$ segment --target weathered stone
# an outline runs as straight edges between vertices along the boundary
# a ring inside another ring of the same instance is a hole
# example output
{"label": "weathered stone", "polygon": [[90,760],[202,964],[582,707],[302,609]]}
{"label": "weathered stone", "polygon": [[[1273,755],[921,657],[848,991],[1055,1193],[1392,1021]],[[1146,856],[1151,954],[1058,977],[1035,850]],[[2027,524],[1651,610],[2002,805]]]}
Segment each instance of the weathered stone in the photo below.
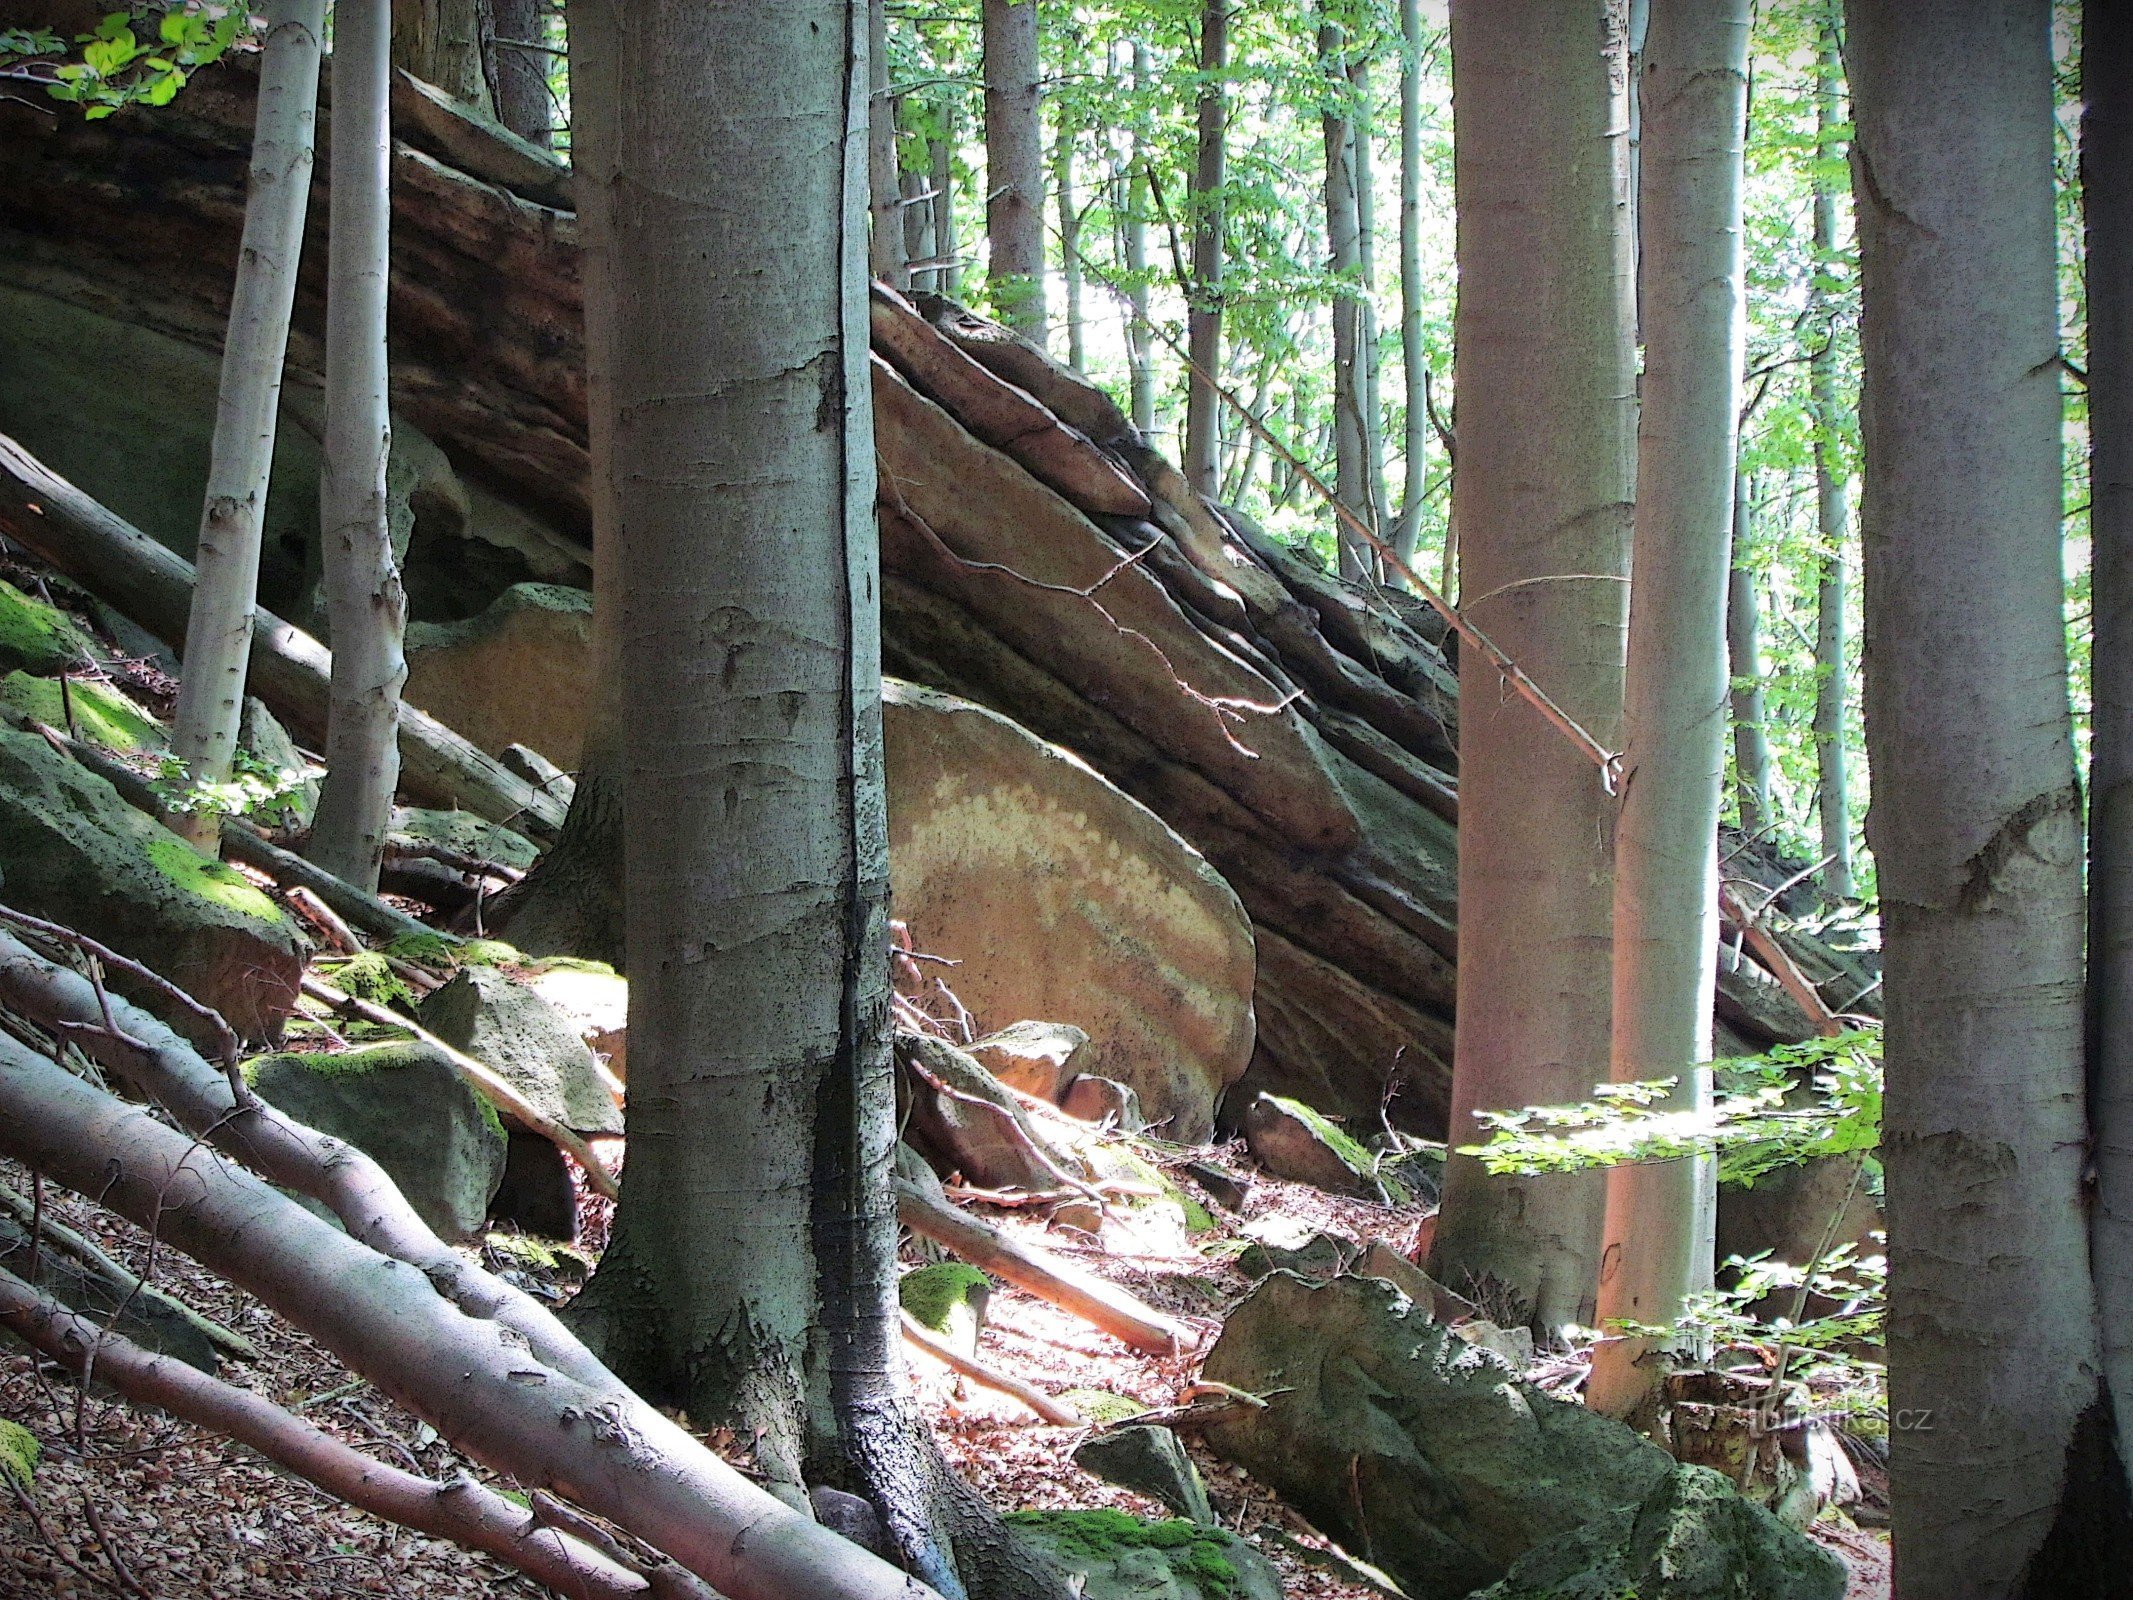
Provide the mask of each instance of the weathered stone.
{"label": "weathered stone", "polygon": [[579,1133],[621,1133],[621,1115],[598,1076],[593,1059],[573,1024],[529,987],[490,967],[469,966],[424,1000],[417,1014],[427,1029],[507,1077],[536,1110]]}
{"label": "weathered stone", "polygon": [[1205,1435],[1216,1451],[1247,1468],[1312,1522],[1391,1573],[1415,1600],[1453,1600],[1502,1576],[1528,1549],[1644,1499],[1674,1468],[1671,1457],[1621,1424],[1524,1383],[1497,1357],[1466,1345],[1386,1281],[1346,1276],[1316,1286],[1289,1273],[1268,1277],[1230,1317],[1204,1367],[1204,1377],[1268,1396],[1267,1408],[1215,1421]]}
{"label": "weathered stone", "polygon": [[100,655],[95,640],[65,612],[0,580],[0,670],[21,670],[41,676],[86,668]]}
{"label": "weathered stone", "polygon": [[1328,1192],[1368,1199],[1379,1199],[1379,1188],[1372,1178],[1372,1162],[1368,1152],[1328,1120],[1300,1102],[1264,1093],[1256,1096],[1244,1114],[1244,1134],[1252,1154],[1272,1176],[1317,1187]]}
{"label": "weathered stone", "polygon": [[506,1167],[506,1137],[494,1112],[468,1087],[448,1058],[424,1044],[381,1044],[332,1055],[276,1055],[259,1060],[250,1070],[256,1093],[291,1117],[363,1149],[393,1178],[419,1215],[445,1239],[460,1240],[479,1234]]}
{"label": "weathered stone", "polygon": [[1330,1278],[1348,1270],[1356,1255],[1355,1243],[1338,1235],[1319,1231],[1300,1219],[1283,1214],[1250,1222],[1243,1230],[1249,1241],[1238,1257],[1238,1268],[1248,1277],[1257,1280],[1279,1270],[1315,1280]]}
{"label": "weathered stone", "polygon": [[556,1145],[548,1137],[517,1127],[508,1128],[508,1143],[502,1179],[489,1207],[490,1218],[539,1237],[573,1243],[578,1235],[576,1192],[569,1167]]}
{"label": "weathered stone", "polygon": [[1620,1595],[1652,1600],[1836,1600],[1846,1591],[1846,1572],[1838,1557],[1739,1496],[1719,1474],[1703,1467],[1676,1466],[1636,1505],[1619,1508],[1525,1553],[1503,1579],[1474,1596],[1475,1600],[1603,1600]]}
{"label": "weathered stone", "polygon": [[[59,922],[140,961],[219,1011],[244,1037],[272,1038],[295,1006],[308,944],[282,908],[232,868],[205,860],[169,830],[125,804],[113,788],[32,734],[0,732],[0,895],[14,908]],[[114,971],[111,983],[190,1033],[199,1024],[169,1009],[153,992]]]}
{"label": "weathered stone", "polygon": [[307,776],[285,796],[281,809],[292,825],[307,826],[315,812],[320,790],[319,771],[310,766],[284,727],[258,698],[249,696],[244,700],[239,729],[239,745],[257,761],[278,773],[296,772]]}
{"label": "weathered stone", "polygon": [[978,1018],[1049,1018],[1073,1024],[1091,1036],[1084,1072],[1129,1084],[1165,1135],[1188,1143],[1208,1137],[1218,1096],[1243,1072],[1252,1052],[1254,952],[1250,925],[1235,895],[1208,863],[1164,823],[1081,761],[995,713],[945,694],[893,682],[886,689],[885,716],[892,872],[898,908],[920,950],[960,961],[946,980]]}
{"label": "weathered stone", "polygon": [[1149,1523],[1112,1509],[1081,1511],[1029,1511],[1009,1514],[1008,1524],[1045,1550],[1082,1581],[1084,1600],[1280,1600],[1283,1591],[1273,1565],[1248,1543],[1222,1529],[1202,1527],[1185,1519]]}
{"label": "weathered stone", "polygon": [[464,856],[525,871],[538,859],[538,848],[524,836],[497,823],[488,822],[467,811],[395,807],[390,822],[387,844],[416,848],[432,846]]}
{"label": "weathered stone", "polygon": [[413,624],[407,629],[407,698],[488,752],[516,743],[526,745],[567,770],[579,764],[592,689],[591,596],[581,590],[550,584],[514,584],[480,614],[460,622]]}
{"label": "weathered stone", "polygon": [[1071,1459],[1085,1470],[1110,1483],[1154,1498],[1179,1515],[1204,1527],[1216,1525],[1205,1485],[1194,1463],[1170,1429],[1153,1425],[1135,1425],[1094,1433],[1074,1451]]}
{"label": "weathered stone", "polygon": [[113,684],[91,678],[43,678],[17,670],[0,680],[0,701],[47,725],[113,751],[127,753],[164,749],[169,735],[155,715]]}
{"label": "weathered stone", "polygon": [[942,1173],[961,1171],[967,1181],[986,1188],[1055,1189],[1060,1179],[1039,1155],[1046,1146],[1021,1106],[966,1053],[941,1038],[914,1034],[899,1036],[895,1044],[898,1061],[913,1082],[906,1136],[929,1154]]}
{"label": "weathered stone", "polygon": [[1477,1309],[1471,1302],[1440,1285],[1413,1261],[1379,1239],[1368,1243],[1355,1269],[1361,1275],[1383,1279],[1392,1283],[1420,1309],[1440,1321],[1451,1323],[1479,1315]]}
{"label": "weathered stone", "polygon": [[540,969],[523,981],[572,1023],[586,1045],[617,1079],[627,1082],[628,982],[611,970],[588,963]]}
{"label": "weathered stone", "polygon": [[1057,1103],[1064,1090],[1082,1072],[1080,1063],[1088,1058],[1089,1034],[1070,1024],[1030,1020],[1017,1022],[969,1045],[967,1052],[1006,1086]]}
{"label": "weathered stone", "polygon": [[1208,1162],[1195,1160],[1184,1163],[1184,1169],[1194,1182],[1216,1205],[1234,1213],[1242,1213],[1250,1193],[1250,1183],[1223,1168]]}
{"label": "weathered stone", "polygon": [[1128,1133],[1137,1133],[1149,1127],[1150,1121],[1134,1088],[1111,1078],[1086,1073],[1074,1079],[1060,1096],[1060,1109],[1078,1120],[1098,1124],[1105,1124]]}

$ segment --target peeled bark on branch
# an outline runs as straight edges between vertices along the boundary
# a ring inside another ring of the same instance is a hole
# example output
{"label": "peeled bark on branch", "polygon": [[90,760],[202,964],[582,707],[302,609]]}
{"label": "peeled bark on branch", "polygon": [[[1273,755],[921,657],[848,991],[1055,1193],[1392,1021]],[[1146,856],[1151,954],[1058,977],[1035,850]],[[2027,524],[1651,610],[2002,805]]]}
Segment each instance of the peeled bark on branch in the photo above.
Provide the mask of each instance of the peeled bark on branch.
{"label": "peeled bark on branch", "polygon": [[204,1151],[194,1139],[18,1047],[0,1049],[0,1150],[163,1238],[279,1311],[473,1457],[529,1485],[548,1488],[643,1539],[734,1600],[910,1600],[932,1591],[760,1490],[597,1367],[583,1374],[549,1363],[501,1325],[452,1305],[428,1278],[311,1214],[258,1178]]}

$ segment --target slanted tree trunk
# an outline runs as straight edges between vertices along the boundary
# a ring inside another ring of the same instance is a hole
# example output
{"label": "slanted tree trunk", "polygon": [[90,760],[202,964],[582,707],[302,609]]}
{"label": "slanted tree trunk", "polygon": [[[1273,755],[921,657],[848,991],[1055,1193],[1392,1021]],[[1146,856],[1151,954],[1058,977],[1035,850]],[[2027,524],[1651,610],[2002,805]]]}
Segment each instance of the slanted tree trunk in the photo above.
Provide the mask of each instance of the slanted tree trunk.
{"label": "slanted tree trunk", "polygon": [[[1655,0],[1641,62],[1640,297],[1645,344],[1631,599],[1616,823],[1612,1072],[1616,1082],[1677,1078],[1669,1105],[1708,1108],[1717,940],[1717,829],[1723,789],[1727,658],[1725,631],[1745,318],[1742,196],[1750,20],[1750,0]],[[1619,1322],[1675,1323],[1691,1290],[1710,1286],[1717,1196],[1715,1161],[1699,1158],[1610,1169],[1597,1308],[1603,1332]],[[1596,1409],[1623,1417],[1646,1407],[1664,1378],[1669,1342],[1621,1338],[1598,1344],[1586,1399]]]}
{"label": "slanted tree trunk", "polygon": [[[243,235],[226,339],[172,748],[194,781],[223,782],[230,776],[244,700],[281,383],[311,179],[324,0],[277,0],[268,10]],[[206,854],[219,852],[221,816],[214,810],[172,814],[170,824]]]}
{"label": "slanted tree trunk", "polygon": [[1075,131],[1063,115],[1055,137],[1053,158],[1054,184],[1060,237],[1068,365],[1076,371],[1084,371],[1086,363],[1082,264],[1080,252],[1081,221],[1075,171]]}
{"label": "slanted tree trunk", "polygon": [[1421,280],[1421,132],[1422,124],[1421,75],[1424,33],[1420,0],[1401,0],[1402,62],[1400,85],[1400,220],[1401,344],[1405,406],[1401,510],[1393,541],[1400,558],[1411,567],[1416,557],[1426,484],[1428,433],[1428,366],[1424,348],[1425,308]]}
{"label": "slanted tree trunk", "polygon": [[336,10],[334,113],[332,121],[325,420],[320,477],[323,584],[333,652],[326,748],[327,769],[308,851],[309,859],[359,888],[375,892],[399,768],[397,729],[406,666],[402,649],[406,604],[390,535],[386,482],[390,442],[386,313],[389,274],[390,36],[387,0],[349,0]]}
{"label": "slanted tree trunk", "polygon": [[[1146,141],[1137,127],[1131,141],[1131,164],[1123,222],[1123,254],[1127,272],[1130,318],[1128,338],[1131,421],[1144,440],[1153,436],[1155,425],[1155,394],[1152,341],[1149,320],[1147,221],[1150,200],[1147,163],[1151,158]],[[1145,89],[1151,76],[1146,46],[1136,41],[1133,47],[1133,78],[1137,89]]]}
{"label": "slanted tree trunk", "polygon": [[[1461,584],[1471,618],[1602,743],[1613,747],[1621,699],[1633,456],[1629,262],[1622,166],[1626,53],[1615,9],[1599,0],[1458,0],[1451,11],[1461,291],[1456,332],[1460,459],[1453,512],[1462,537]],[[1477,651],[1461,651],[1458,1020],[1449,1142],[1475,1142],[1474,1111],[1582,1099],[1608,1075],[1612,899],[1607,798],[1592,765],[1503,684]],[[1501,1286],[1546,1326],[1591,1321],[1604,1192],[1597,1174],[1493,1179],[1468,1157],[1450,1161],[1432,1270],[1450,1287]]]}
{"label": "slanted tree trunk", "polygon": [[[393,64],[484,113],[494,115],[495,101],[485,68],[484,39],[493,35],[494,23],[490,0],[385,0],[391,6],[390,45]],[[341,22],[336,12],[334,58],[339,59],[342,43]]]}
{"label": "slanted tree trunk", "polygon": [[[632,8],[629,26],[590,29],[592,93],[615,93],[607,203],[590,208],[609,304],[590,324],[612,353],[595,469],[612,501],[625,610],[621,638],[632,1047],[631,1165],[609,1250],[573,1309],[576,1322],[642,1393],[743,1430],[772,1489],[792,1501],[819,1484],[867,1495],[912,1571],[949,1593],[1064,1595],[1063,1581],[1024,1553],[952,1477],[901,1393],[890,1160],[895,1134],[888,1042],[887,871],[880,708],[877,559],[864,248],[865,15],[857,0],[699,6],[671,0]],[[766,236],[751,212],[717,202],[732,191],[784,196],[790,225]],[[751,285],[768,270],[781,292],[765,300]],[[772,120],[790,136],[755,137]]]}
{"label": "slanted tree trunk", "polygon": [[[1344,29],[1333,21],[1320,22],[1318,48],[1325,100],[1321,121],[1324,156],[1324,192],[1329,270],[1337,278],[1331,303],[1334,374],[1335,492],[1339,502],[1364,523],[1371,524],[1371,506],[1367,486],[1367,426],[1364,414],[1363,333],[1360,238],[1353,121],[1349,112]],[[1353,579],[1373,573],[1376,566],[1369,548],[1343,525],[1338,532],[1341,575]]]}
{"label": "slanted tree trunk", "polygon": [[[1844,550],[1848,520],[1846,486],[1836,439],[1841,417],[1836,394],[1835,330],[1827,291],[1821,287],[1822,266],[1837,250],[1835,186],[1818,174],[1813,191],[1813,233],[1818,273],[1810,293],[1810,317],[1822,342],[1810,365],[1810,397],[1813,416],[1818,537],[1823,551],[1818,579],[1815,660],[1818,677],[1812,726],[1818,773],[1818,808],[1823,892],[1832,902],[1853,897],[1848,766],[1845,731],[1848,690],[1848,628]],[[1826,158],[1836,153],[1836,130],[1841,120],[1837,34],[1833,16],[1822,27],[1816,87],[1818,153]]]}
{"label": "slanted tree trunk", "polygon": [[1753,491],[1747,474],[1737,472],[1734,487],[1732,561],[1728,587],[1727,630],[1733,723],[1737,813],[1740,830],[1749,836],[1760,835],[1771,821],[1770,754],[1763,683],[1765,668],[1762,655],[1760,599],[1755,574],[1746,563],[1746,550],[1753,533]]}
{"label": "slanted tree trunk", "polygon": [[490,75],[495,85],[497,119],[514,133],[545,150],[552,144],[554,113],[548,82],[549,55],[541,48],[547,44],[544,0],[492,0],[494,24]]}
{"label": "slanted tree trunk", "polygon": [[869,262],[871,274],[901,291],[909,290],[911,283],[905,250],[901,211],[902,189],[898,168],[895,102],[891,98],[885,0],[868,0],[870,95],[868,131],[869,200]]}
{"label": "slanted tree trunk", "polygon": [[1227,104],[1225,81],[1229,47],[1229,0],[1208,0],[1201,9],[1199,51],[1200,84],[1196,103],[1196,152],[1188,205],[1192,228],[1192,277],[1187,326],[1189,364],[1184,469],[1187,480],[1201,494],[1213,497],[1217,491],[1220,400],[1216,389],[1221,373],[1222,260],[1226,178]]}
{"label": "slanted tree trunk", "polygon": [[2096,1266],[2105,1365],[2122,1440],[2133,1423],[2133,12],[2111,0],[2092,0],[2084,9],[2081,64],[2084,99],[2081,151],[2086,240],[2090,465],[2094,617],[2090,794],[2090,1078],[2097,1190],[2090,1251]]}
{"label": "slanted tree trunk", "polygon": [[1045,265],[1038,7],[1034,0],[983,0],[982,23],[986,114],[988,290],[1002,321],[1037,345],[1046,343]]}
{"label": "slanted tree trunk", "polygon": [[1883,1158],[1887,1178],[1892,1520],[1900,1600],[2119,1593],[2132,1555],[2103,1385],[2084,1206],[2088,1129],[2083,1113],[2081,813],[2067,698],[2060,545],[2061,473],[2055,270],[2051,8],[2046,0],[1951,0],[1928,7],[1855,2],[1847,8],[1863,297],[1864,570],[1867,746],[1880,797],[1867,826],[1879,873],[1887,981]]}

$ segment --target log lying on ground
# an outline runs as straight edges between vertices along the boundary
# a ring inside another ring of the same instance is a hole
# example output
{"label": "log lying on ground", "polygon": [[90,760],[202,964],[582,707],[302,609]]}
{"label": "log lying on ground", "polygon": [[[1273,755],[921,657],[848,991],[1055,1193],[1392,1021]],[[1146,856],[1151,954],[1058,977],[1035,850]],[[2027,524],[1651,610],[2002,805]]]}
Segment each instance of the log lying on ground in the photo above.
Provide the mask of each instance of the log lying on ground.
{"label": "log lying on ground", "polygon": [[1183,1324],[1154,1310],[1131,1294],[1038,1249],[1022,1243],[927,1194],[902,1177],[892,1179],[900,1220],[915,1232],[944,1247],[971,1264],[1080,1317],[1132,1347],[1151,1354],[1169,1355],[1191,1346],[1194,1336]]}
{"label": "log lying on ground", "polygon": [[[129,1040],[108,1033],[92,1011],[76,1037],[91,1051],[134,1070],[141,1085],[189,1125],[207,1113],[202,1129],[219,1147],[256,1149],[301,1191],[334,1195],[346,1233],[144,1111],[94,1088],[26,1049],[0,1047],[0,1151],[135,1222],[262,1299],[475,1459],[605,1517],[736,1600],[919,1600],[933,1592],[757,1488],[614,1378],[563,1328],[519,1293],[460,1262],[423,1227],[367,1157],[263,1109],[239,1110],[213,1071],[146,1015],[118,1005],[113,1014]],[[7,996],[65,1010],[81,1001],[54,970],[13,941],[3,941]],[[433,1270],[362,1242],[361,1232],[390,1234]]]}
{"label": "log lying on ground", "polygon": [[597,1600],[625,1600],[634,1596],[693,1596],[695,1600],[716,1600],[713,1590],[679,1568],[655,1569],[656,1577],[618,1565],[597,1551],[532,1522],[521,1508],[468,1476],[438,1483],[380,1462],[249,1390],[228,1385],[171,1357],[153,1353],[46,1298],[13,1274],[0,1269],[0,1324],[81,1379],[92,1374],[132,1401],[159,1407],[175,1417],[236,1440],[341,1499],[386,1520],[490,1554],[556,1591]]}
{"label": "log lying on ground", "polygon": [[[12,440],[0,435],[0,529],[182,654],[194,574],[191,564],[145,535],[50,470]],[[400,729],[403,785],[426,803],[462,807],[489,820],[552,836],[561,828],[562,806],[414,707],[402,707]],[[297,730],[316,737],[325,727],[331,654],[318,640],[263,610],[256,617],[247,686]]]}

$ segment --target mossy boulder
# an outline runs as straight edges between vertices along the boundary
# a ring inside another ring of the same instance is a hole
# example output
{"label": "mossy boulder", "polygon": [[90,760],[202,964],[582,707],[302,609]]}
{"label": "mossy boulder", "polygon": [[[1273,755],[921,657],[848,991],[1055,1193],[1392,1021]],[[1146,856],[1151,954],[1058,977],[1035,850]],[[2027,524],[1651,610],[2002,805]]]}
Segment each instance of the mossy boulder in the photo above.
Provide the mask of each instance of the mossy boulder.
{"label": "mossy boulder", "polygon": [[[231,867],[204,859],[162,825],[128,806],[107,781],[88,772],[35,735],[0,731],[0,897],[16,908],[66,925],[152,968],[219,1011],[246,1038],[272,1038],[294,1009],[308,946],[302,932],[275,902]],[[158,1010],[165,1009],[154,994],[113,972],[113,986]],[[198,1026],[182,1015],[170,1015],[172,1024],[191,1031]]]}
{"label": "mossy boulder", "polygon": [[0,701],[58,730],[75,732],[82,740],[125,754],[168,748],[168,732],[154,714],[113,685],[94,678],[59,679],[34,676],[17,670],[0,679]]}
{"label": "mossy boulder", "polygon": [[1201,1475],[1172,1430],[1156,1425],[1146,1424],[1114,1428],[1094,1433],[1072,1452],[1075,1465],[1108,1482],[1149,1496],[1198,1526],[1211,1527],[1217,1524]]}
{"label": "mossy boulder", "polygon": [[388,836],[389,843],[404,846],[432,846],[484,861],[522,870],[530,868],[538,857],[538,848],[521,834],[463,811],[406,807],[396,807],[392,815]]}
{"label": "mossy boulder", "polygon": [[21,670],[42,676],[89,667],[99,656],[96,641],[65,612],[0,580],[0,669]]}
{"label": "mossy boulder", "polygon": [[[1242,1465],[1326,1533],[1370,1556],[1416,1600],[1457,1600],[1504,1577],[1530,1552],[1621,1513],[1644,1518],[1679,1471],[1672,1457],[1622,1424],[1525,1382],[1499,1356],[1466,1343],[1387,1280],[1342,1276],[1320,1285],[1276,1272],[1231,1314],[1204,1367],[1204,1378],[1268,1396],[1268,1406],[1210,1424],[1205,1438],[1219,1454]],[[1763,1596],[1749,1551],[1791,1552],[1785,1558],[1811,1569],[1799,1536],[1745,1501],[1719,1508],[1701,1479],[1678,1492],[1713,1529],[1732,1529],[1722,1547],[1741,1556],[1733,1589],[1681,1590],[1681,1595]],[[1657,1590],[1562,1589],[1562,1600],[1610,1600],[1628,1592],[1649,1600]],[[1822,1590],[1775,1589],[1780,1600],[1819,1600]],[[1517,1589],[1518,1600],[1558,1591]]]}
{"label": "mossy boulder", "polygon": [[412,624],[407,631],[407,698],[486,750],[494,753],[513,743],[526,745],[567,770],[578,766],[593,682],[591,596],[579,589],[544,583],[518,583],[505,590],[485,611],[459,622]]}
{"label": "mossy boulder", "polygon": [[262,1058],[251,1067],[252,1086],[260,1096],[295,1119],[365,1150],[393,1178],[416,1211],[441,1237],[458,1242],[480,1233],[504,1174],[507,1138],[495,1112],[468,1087],[446,1055],[421,1043],[387,1043],[331,1054],[284,1054]]}
{"label": "mossy boulder", "polygon": [[1183,1519],[1148,1522],[1111,1508],[1089,1510],[1016,1512],[1005,1518],[1011,1527],[1046,1550],[1071,1573],[1081,1578],[1085,1600],[1280,1600],[1282,1589],[1274,1568],[1255,1548],[1231,1533]]}
{"label": "mossy boulder", "polygon": [[1846,1570],[1835,1553],[1805,1538],[1735,1492],[1723,1476],[1706,1468],[1679,1465],[1637,1505],[1616,1510],[1577,1530],[1527,1552],[1500,1581],[1474,1596],[1473,1600],[1691,1600],[1836,1600],[1846,1592]]}
{"label": "mossy boulder", "polygon": [[[1356,1198],[1377,1199],[1382,1197],[1373,1156],[1351,1136],[1314,1109],[1295,1099],[1262,1093],[1255,1097],[1244,1115],[1244,1135],[1253,1156],[1270,1175]],[[1386,1193],[1392,1199],[1405,1199],[1404,1193],[1387,1186]]]}
{"label": "mossy boulder", "polygon": [[282,819],[292,826],[307,827],[316,811],[321,786],[319,770],[309,765],[286,729],[259,698],[248,696],[243,703],[239,732],[239,745],[261,766],[277,774],[303,774],[302,781],[286,792],[277,807]]}
{"label": "mossy boulder", "polygon": [[467,965],[447,984],[430,995],[419,1008],[420,1020],[431,1032],[505,1076],[537,1110],[579,1133],[612,1134],[623,1131],[620,1112],[598,1075],[593,1056],[573,1023],[532,989],[491,966]]}

